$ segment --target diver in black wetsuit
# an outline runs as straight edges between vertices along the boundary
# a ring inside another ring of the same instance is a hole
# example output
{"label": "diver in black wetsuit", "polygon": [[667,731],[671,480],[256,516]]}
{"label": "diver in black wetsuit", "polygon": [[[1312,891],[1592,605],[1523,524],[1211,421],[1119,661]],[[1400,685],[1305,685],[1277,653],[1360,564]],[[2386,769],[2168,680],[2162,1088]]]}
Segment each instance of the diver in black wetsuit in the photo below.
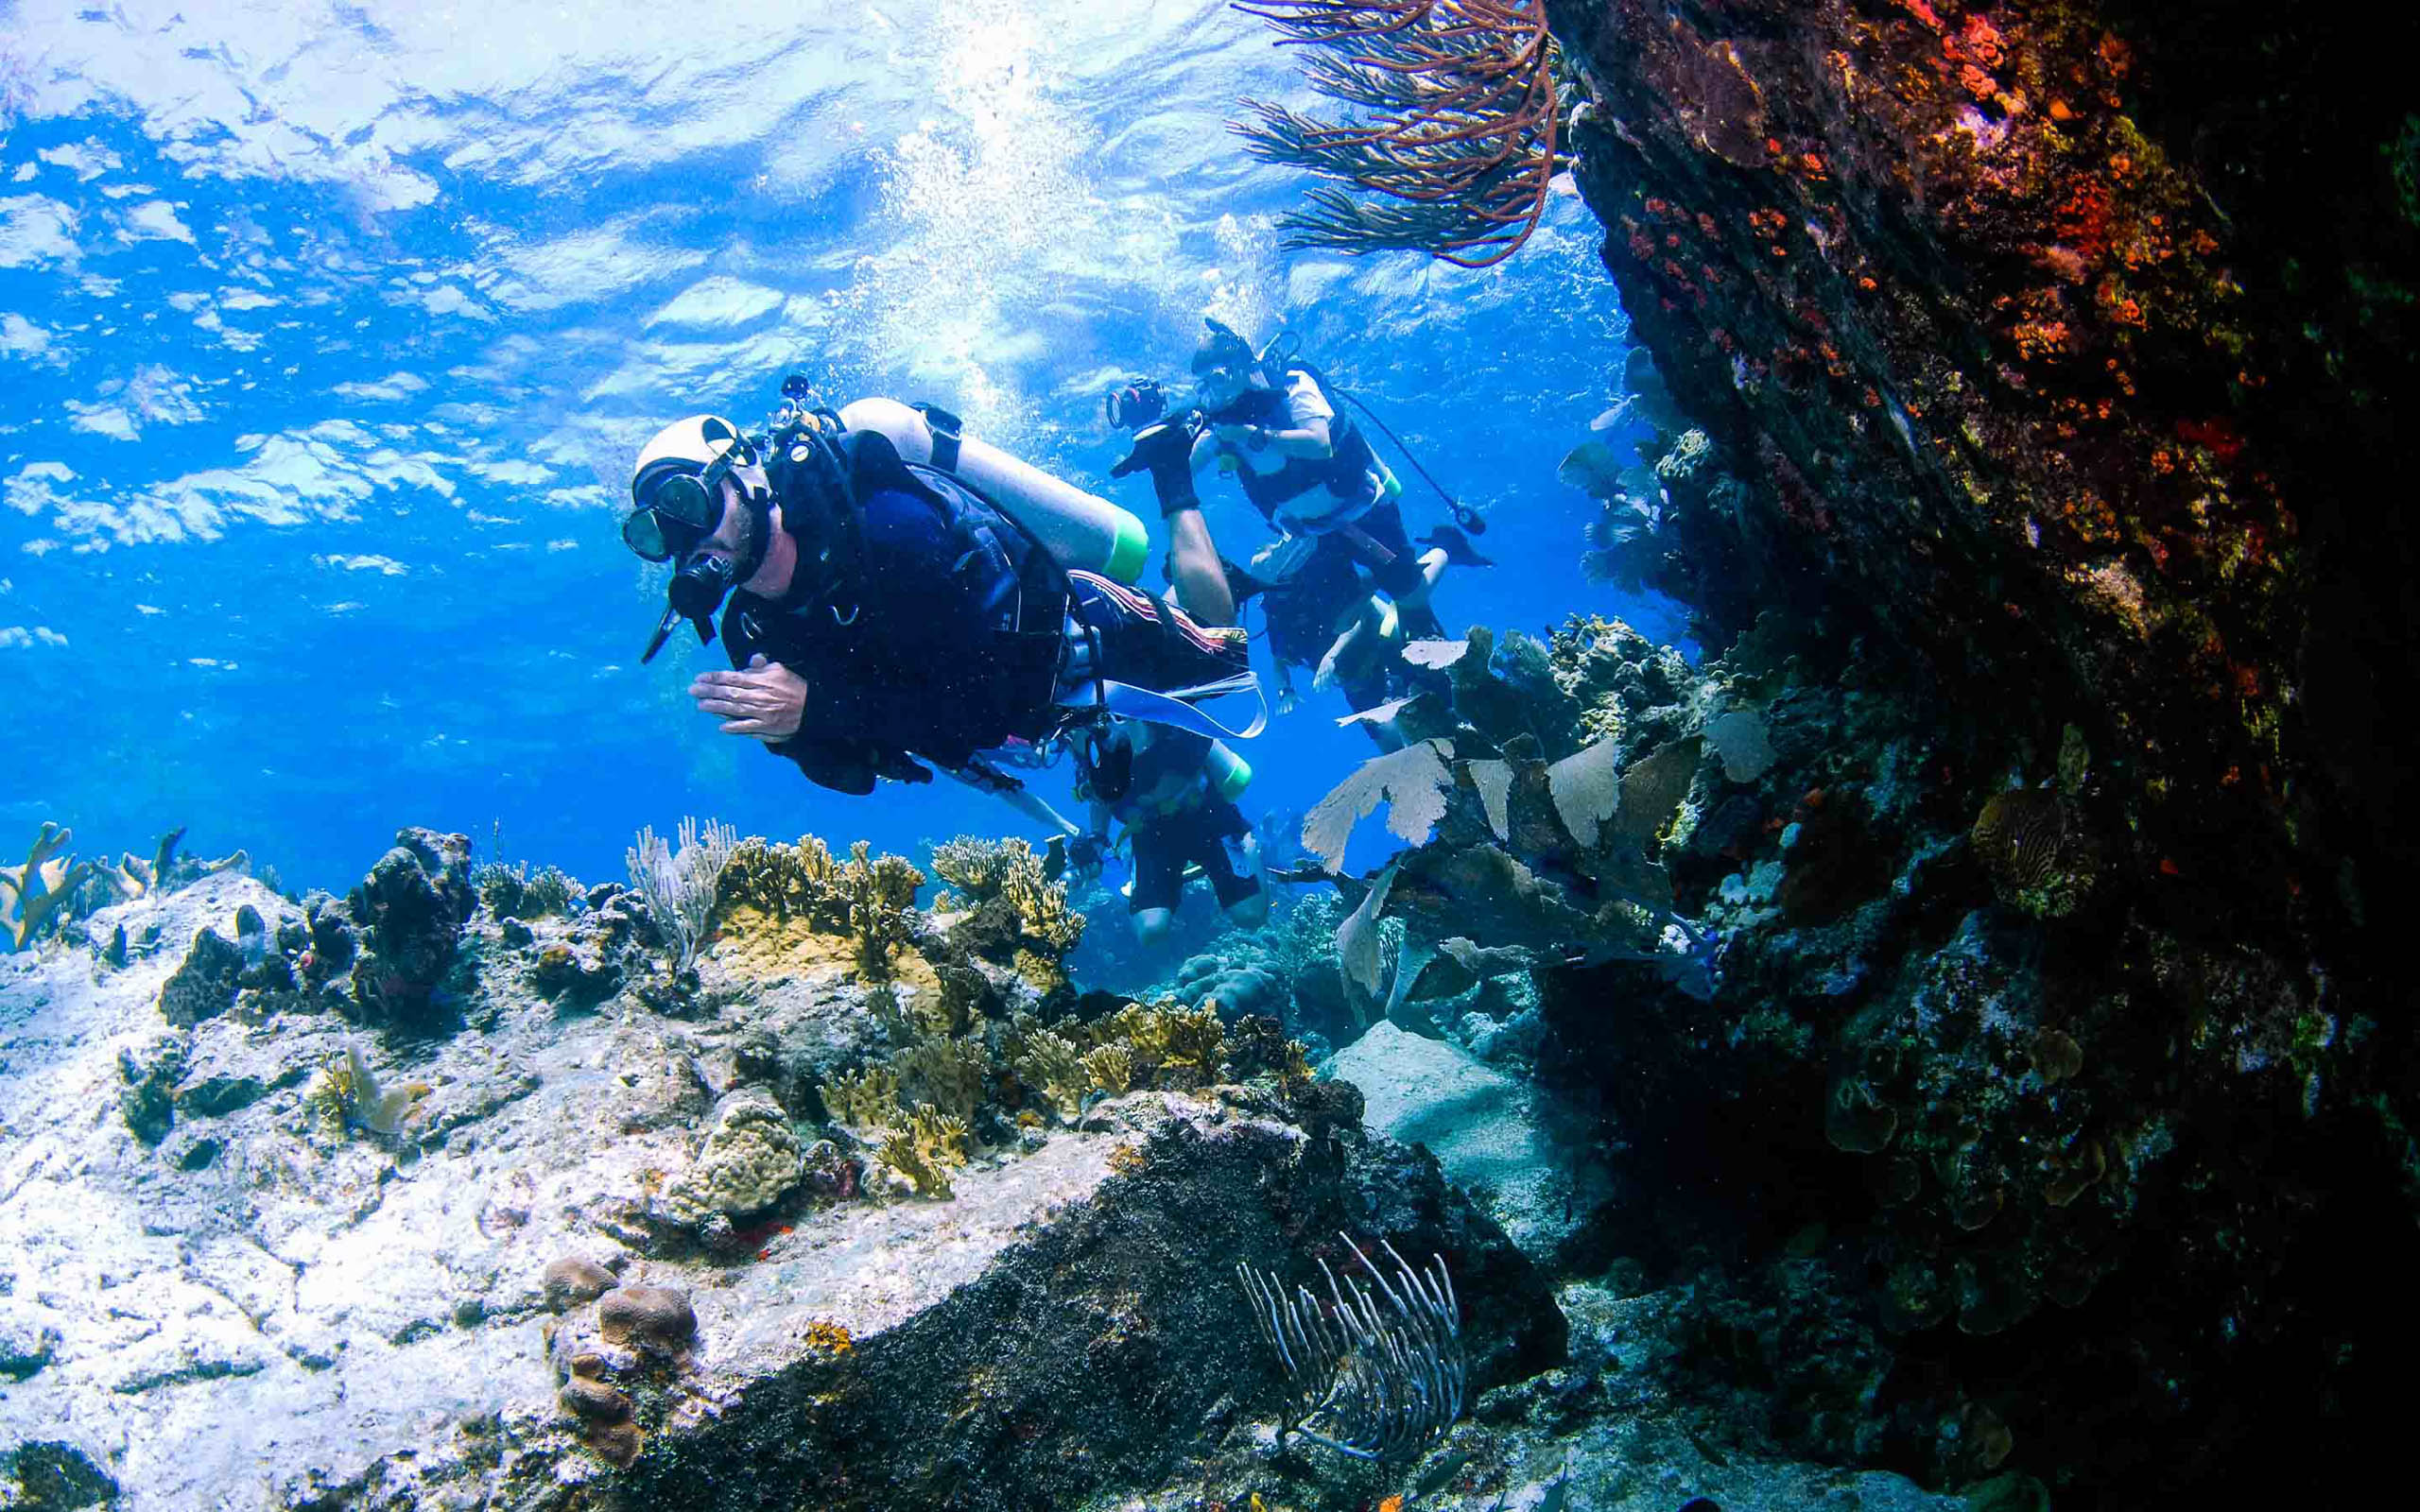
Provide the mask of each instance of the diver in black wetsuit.
{"label": "diver in black wetsuit", "polygon": [[1121,719],[1077,747],[1078,794],[1091,802],[1091,829],[1070,846],[1070,861],[1080,870],[1095,869],[1111,848],[1110,824],[1122,825],[1132,849],[1129,907],[1137,939],[1148,947],[1161,942],[1172,929],[1188,865],[1200,865],[1227,918],[1243,928],[1255,929],[1268,920],[1269,900],[1261,879],[1257,836],[1228,794],[1249,780],[1249,770],[1219,743],[1195,733]]}
{"label": "diver in black wetsuit", "polygon": [[642,558],[679,563],[649,658],[680,619],[711,640],[717,607],[733,671],[700,673],[688,691],[726,733],[754,737],[828,788],[864,795],[882,778],[926,782],[930,765],[1011,800],[1035,818],[1073,831],[985,754],[1028,749],[1079,719],[1132,704],[1148,718],[1199,719],[1187,701],[1253,686],[1242,630],[1207,626],[1100,573],[1066,567],[1001,508],[940,468],[908,464],[881,431],[854,432],[796,396],[769,438],[751,438],[718,417],[696,416],[661,431],[637,459],[623,539]]}
{"label": "diver in black wetsuit", "polygon": [[[1372,592],[1369,580],[1342,552],[1316,552],[1288,578],[1277,583],[1261,582],[1249,569],[1229,565],[1229,577],[1239,610],[1255,599],[1261,604],[1267,644],[1278,684],[1273,708],[1282,716],[1299,706],[1293,669],[1314,668],[1313,688],[1339,687],[1352,711],[1362,714],[1413,693],[1412,668],[1399,655],[1406,639],[1397,609]],[[1398,744],[1388,722],[1371,718],[1361,723],[1382,748],[1392,749]]]}

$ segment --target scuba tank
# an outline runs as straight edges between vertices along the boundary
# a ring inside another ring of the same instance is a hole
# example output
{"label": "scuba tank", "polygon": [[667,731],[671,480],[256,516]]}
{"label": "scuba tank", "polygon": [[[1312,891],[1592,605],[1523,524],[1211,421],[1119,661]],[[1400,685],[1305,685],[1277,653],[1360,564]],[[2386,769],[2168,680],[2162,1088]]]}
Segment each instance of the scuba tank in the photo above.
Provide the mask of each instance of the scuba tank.
{"label": "scuba tank", "polygon": [[1251,765],[1220,740],[1212,739],[1204,764],[1204,770],[1213,790],[1219,798],[1232,801],[1250,784],[1253,775]]}
{"label": "scuba tank", "polygon": [[904,462],[933,467],[960,480],[1029,533],[1063,568],[1094,572],[1125,585],[1136,582],[1149,559],[1149,536],[1143,522],[1132,513],[979,440],[959,434],[955,417],[928,406],[911,406],[888,398],[865,398],[841,407],[838,418],[847,429],[883,434]]}

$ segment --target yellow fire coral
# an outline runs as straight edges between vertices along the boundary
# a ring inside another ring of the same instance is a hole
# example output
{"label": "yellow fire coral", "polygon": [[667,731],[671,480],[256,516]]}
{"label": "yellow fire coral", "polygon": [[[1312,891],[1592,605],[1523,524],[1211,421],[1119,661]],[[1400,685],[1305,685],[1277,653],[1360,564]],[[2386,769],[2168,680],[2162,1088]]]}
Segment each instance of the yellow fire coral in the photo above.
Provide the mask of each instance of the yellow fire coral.
{"label": "yellow fire coral", "polygon": [[1008,874],[1023,861],[1035,861],[1028,843],[1020,838],[997,839],[962,834],[933,848],[932,864],[933,874],[958,890],[968,902],[978,903],[999,895]]}
{"label": "yellow fire coral", "polygon": [[933,1035],[919,1039],[892,1057],[890,1064],[914,1097],[959,1119],[972,1119],[984,1095],[991,1061],[979,1039],[960,1039]]}
{"label": "yellow fire coral", "polygon": [[838,868],[823,841],[808,834],[792,846],[769,843],[757,836],[746,840],[733,853],[717,883],[717,904],[724,910],[744,906],[760,909],[786,922],[794,918],[812,920],[821,910],[829,924],[842,924],[846,919],[832,915],[837,903],[834,887]]}
{"label": "yellow fire coral", "polygon": [[889,974],[891,951],[908,937],[908,919],[914,909],[915,894],[925,882],[924,873],[904,858],[892,854],[872,857],[870,843],[861,840],[853,844],[850,860],[839,868],[837,886],[846,903],[848,928],[858,938],[860,966],[871,975],[885,976]]}
{"label": "yellow fire coral", "polygon": [[1083,1054],[1074,1042],[1051,1030],[1035,1030],[1022,1035],[1023,1052],[1013,1062],[1016,1073],[1028,1085],[1043,1092],[1062,1117],[1072,1121],[1080,1111],[1088,1085],[1081,1062]]}
{"label": "yellow fire coral", "polygon": [[1024,935],[1056,955],[1063,955],[1080,942],[1087,922],[1085,915],[1068,908],[1066,887],[1044,878],[1040,861],[1020,842],[1016,843],[1023,853],[1010,861],[1001,879],[1000,894],[1016,911]]}
{"label": "yellow fire coral", "polygon": [[875,1066],[855,1073],[840,1073],[820,1086],[819,1091],[830,1116],[842,1125],[858,1131],[886,1127],[897,1118],[901,1109],[898,1075],[886,1066]]}
{"label": "yellow fire coral", "polygon": [[877,1161],[911,1182],[920,1196],[946,1198],[954,1194],[948,1173],[965,1164],[972,1148],[967,1123],[920,1104],[910,1116],[906,1126],[889,1131],[876,1149]]}

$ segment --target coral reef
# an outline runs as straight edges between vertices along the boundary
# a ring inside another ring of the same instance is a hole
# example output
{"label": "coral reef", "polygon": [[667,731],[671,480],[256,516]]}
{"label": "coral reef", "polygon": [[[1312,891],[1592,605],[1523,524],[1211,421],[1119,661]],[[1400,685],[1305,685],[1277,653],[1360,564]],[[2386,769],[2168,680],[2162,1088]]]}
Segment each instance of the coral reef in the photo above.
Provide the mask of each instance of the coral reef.
{"label": "coral reef", "polygon": [[[1882,1319],[1818,1384],[1770,1319],[1741,1368],[1738,1322],[1710,1317],[1691,1370],[1711,1400],[1822,1400],[1764,1419],[1771,1439],[1847,1462],[1908,1464],[1945,1484],[2033,1472],[2115,1502],[2239,1494],[2269,1467],[2220,1404],[2294,1380],[2311,1387],[2259,1435],[2350,1466],[2391,1431],[2392,1366],[2411,1341],[2370,1302],[2410,1263],[2411,1036],[2385,1006],[2404,973],[2369,941],[2380,889],[2413,868],[2410,787],[2377,711],[2410,705],[2409,519],[2372,510],[2361,465],[2409,432],[2420,223],[2396,186],[2412,140],[2397,85],[2413,30],[2319,9],[2080,4],[1553,4],[1552,22],[1591,97],[1575,113],[1576,175],[1654,377],[1574,455],[1568,480],[1623,507],[1603,567],[1685,601],[1699,643],[1727,652],[1670,714],[1711,753],[1655,854],[1678,909],[1723,939],[1721,989],[1683,1029],[1605,1003],[1646,988],[1631,965],[1540,974],[1547,1075],[1605,1098],[1608,1145],[1663,1152],[1623,1172],[1657,1222],[1626,1241],[1662,1275],[1834,1319]],[[1654,747],[1577,656],[1556,668],[1598,736]],[[2128,1421],[2125,1450],[2070,1425]],[[1754,1214],[1712,1194],[1769,1194]]]}
{"label": "coral reef", "polygon": [[413,828],[398,831],[397,841],[349,896],[349,914],[363,941],[352,967],[353,1008],[363,1022],[410,1033],[426,1033],[444,1027],[451,1011],[441,988],[456,961],[461,932],[477,903],[468,880],[470,842],[466,836]]}

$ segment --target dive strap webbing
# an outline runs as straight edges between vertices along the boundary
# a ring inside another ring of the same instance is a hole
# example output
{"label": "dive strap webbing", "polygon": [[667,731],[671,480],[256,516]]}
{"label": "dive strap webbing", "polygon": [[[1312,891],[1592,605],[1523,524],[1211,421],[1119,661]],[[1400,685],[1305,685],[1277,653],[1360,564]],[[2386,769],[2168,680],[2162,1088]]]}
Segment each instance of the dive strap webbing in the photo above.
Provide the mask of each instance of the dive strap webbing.
{"label": "dive strap webbing", "polygon": [[1353,404],[1393,443],[1408,464],[1434,490],[1448,508],[1457,525],[1470,534],[1483,534],[1486,528],[1484,518],[1452,495],[1428,472],[1411,450],[1374,409],[1356,394],[1334,384],[1322,370],[1297,356],[1288,360],[1287,365],[1309,372],[1323,389],[1339,395]]}

